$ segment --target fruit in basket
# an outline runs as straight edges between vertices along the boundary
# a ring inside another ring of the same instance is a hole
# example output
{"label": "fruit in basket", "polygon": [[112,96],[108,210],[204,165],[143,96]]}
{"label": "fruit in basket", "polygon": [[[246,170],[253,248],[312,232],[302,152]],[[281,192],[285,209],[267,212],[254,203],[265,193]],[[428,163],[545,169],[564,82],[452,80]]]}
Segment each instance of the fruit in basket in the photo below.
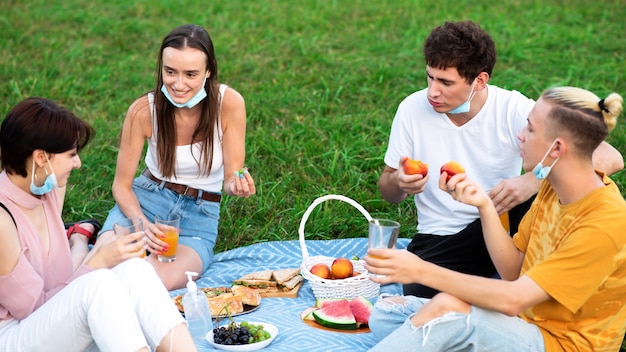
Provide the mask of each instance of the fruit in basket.
{"label": "fruit in basket", "polygon": [[332,277],[335,279],[344,279],[352,276],[353,272],[353,264],[349,259],[341,257],[342,258],[336,258],[332,263],[331,267]]}
{"label": "fruit in basket", "polygon": [[354,316],[351,311],[348,299],[340,299],[342,300],[337,300],[325,302],[322,307],[312,312],[312,315],[319,324],[333,329],[350,330],[357,330],[357,323]]}
{"label": "fruit in basket", "polygon": [[312,274],[324,279],[330,279],[331,277],[331,269],[326,264],[322,263],[316,263],[311,267],[310,271]]}
{"label": "fruit in basket", "polygon": [[446,163],[440,168],[440,173],[446,172],[447,173],[446,182],[448,182],[451,177],[459,173],[464,173],[465,169],[458,162],[454,161],[450,161]]}
{"label": "fruit in basket", "polygon": [[409,175],[422,174],[425,178],[428,172],[428,164],[423,163],[421,160],[414,160],[410,158],[406,158],[403,164],[404,173]]}

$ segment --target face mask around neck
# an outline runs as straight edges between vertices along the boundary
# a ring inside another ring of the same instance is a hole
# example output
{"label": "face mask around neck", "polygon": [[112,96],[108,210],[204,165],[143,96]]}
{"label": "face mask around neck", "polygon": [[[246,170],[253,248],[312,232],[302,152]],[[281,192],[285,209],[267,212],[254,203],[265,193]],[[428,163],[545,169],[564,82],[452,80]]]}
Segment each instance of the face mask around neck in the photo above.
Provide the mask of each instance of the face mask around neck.
{"label": "face mask around neck", "polygon": [[456,108],[453,109],[448,112],[450,114],[457,114],[466,113],[470,111],[470,102],[473,98],[476,92],[474,90],[474,89],[476,81],[476,78],[472,84],[470,94],[467,100],[462,104]]}
{"label": "face mask around neck", "polygon": [[50,192],[54,189],[58,187],[58,184],[56,176],[53,170],[47,155],[45,154],[48,165],[50,168],[50,174],[44,167],[44,170],[47,176],[42,186],[36,186],[34,182],[35,172],[36,172],[35,167],[35,162],[33,158],[31,176],[30,191],[35,195],[42,195],[46,194]]}
{"label": "face mask around neck", "polygon": [[161,86],[161,91],[165,96],[171,104],[179,108],[187,107],[188,108],[192,108],[204,99],[207,95],[205,87],[206,82],[207,78],[206,76],[203,82],[202,87],[196,94],[185,103],[180,104],[175,102],[164,85]]}
{"label": "face mask around neck", "polygon": [[550,166],[543,166],[543,162],[550,152],[552,148],[556,142],[556,140],[553,141],[553,142],[548,149],[548,150],[540,162],[538,162],[536,166],[533,168],[532,172],[538,180],[544,180],[549,174],[552,168],[560,158],[557,157]]}

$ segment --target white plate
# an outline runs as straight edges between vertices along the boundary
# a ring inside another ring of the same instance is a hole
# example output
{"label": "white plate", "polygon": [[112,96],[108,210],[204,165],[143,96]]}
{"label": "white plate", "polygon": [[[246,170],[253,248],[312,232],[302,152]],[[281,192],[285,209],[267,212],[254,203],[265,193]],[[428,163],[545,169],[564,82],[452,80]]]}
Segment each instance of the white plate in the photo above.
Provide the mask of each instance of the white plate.
{"label": "white plate", "polygon": [[253,344],[237,345],[224,345],[215,343],[213,339],[213,332],[212,330],[207,333],[206,338],[210,345],[217,349],[228,351],[235,351],[242,352],[255,351],[264,348],[270,344],[274,340],[278,333],[278,328],[272,324],[261,322],[249,322],[249,324],[258,325],[262,325],[266,331],[270,333],[270,338],[261,342],[251,343]]}

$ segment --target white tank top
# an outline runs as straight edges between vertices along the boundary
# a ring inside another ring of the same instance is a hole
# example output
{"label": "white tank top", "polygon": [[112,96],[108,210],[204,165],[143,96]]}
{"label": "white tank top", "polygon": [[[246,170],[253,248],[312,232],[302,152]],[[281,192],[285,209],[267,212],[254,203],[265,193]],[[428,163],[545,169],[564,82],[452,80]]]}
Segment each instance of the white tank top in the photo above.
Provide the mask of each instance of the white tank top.
{"label": "white tank top", "polygon": [[[154,94],[149,92],[148,97],[151,111],[152,127],[152,136],[148,140],[148,147],[145,159],[145,163],[150,172],[157,178],[167,181],[203,190],[208,192],[221,193],[224,176],[223,150],[222,152],[223,132],[221,126],[221,113],[220,114],[214,136],[212,167],[209,175],[207,176],[200,173],[198,162],[195,160],[200,160],[201,154],[200,143],[195,143],[191,145],[176,146],[176,160],[175,169],[176,177],[168,178],[163,177],[158,166],[157,147],[157,133],[156,112],[154,106]],[[222,99],[227,86],[220,83],[219,105],[221,110]]]}

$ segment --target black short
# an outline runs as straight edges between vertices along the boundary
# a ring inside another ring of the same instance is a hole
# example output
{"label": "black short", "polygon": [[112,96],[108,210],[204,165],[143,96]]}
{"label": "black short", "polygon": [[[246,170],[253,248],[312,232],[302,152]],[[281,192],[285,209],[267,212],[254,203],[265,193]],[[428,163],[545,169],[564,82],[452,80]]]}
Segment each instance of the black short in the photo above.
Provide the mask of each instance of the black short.
{"label": "black short", "polygon": [[[494,277],[497,273],[491,260],[484,241],[480,219],[477,219],[457,234],[444,236],[428,234],[416,234],[407,247],[407,250],[417,255],[422,259],[452,270],[464,273],[486,277]],[[520,221],[529,208],[535,197],[533,196],[527,201],[511,209],[509,213],[509,220],[512,234],[516,233]],[[403,285],[405,295],[411,295],[429,298],[435,295],[438,291],[426,286],[418,284]]]}

